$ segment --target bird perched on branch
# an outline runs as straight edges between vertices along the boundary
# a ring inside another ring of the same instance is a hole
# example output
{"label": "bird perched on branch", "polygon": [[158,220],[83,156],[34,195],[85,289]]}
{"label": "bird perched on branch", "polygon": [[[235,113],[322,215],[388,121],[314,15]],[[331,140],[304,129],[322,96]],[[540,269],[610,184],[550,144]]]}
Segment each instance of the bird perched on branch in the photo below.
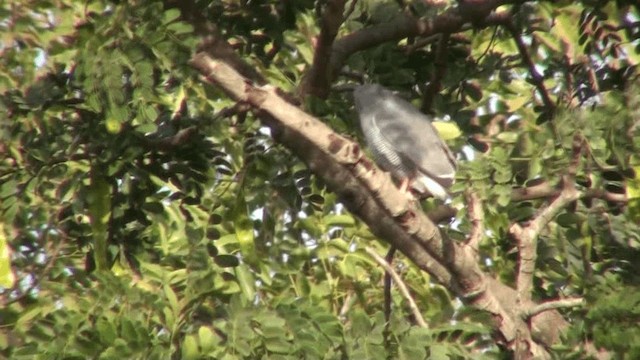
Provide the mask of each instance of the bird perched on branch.
{"label": "bird perched on branch", "polygon": [[357,87],[354,91],[355,105],[359,115],[361,127],[367,143],[376,163],[384,170],[390,172],[394,178],[400,181],[400,188],[404,191],[412,191],[423,197],[430,194],[442,200],[449,198],[447,190],[453,183],[456,170],[455,158],[434,127],[431,122],[432,118],[422,113],[408,102],[394,94],[389,90],[377,84],[366,84]]}

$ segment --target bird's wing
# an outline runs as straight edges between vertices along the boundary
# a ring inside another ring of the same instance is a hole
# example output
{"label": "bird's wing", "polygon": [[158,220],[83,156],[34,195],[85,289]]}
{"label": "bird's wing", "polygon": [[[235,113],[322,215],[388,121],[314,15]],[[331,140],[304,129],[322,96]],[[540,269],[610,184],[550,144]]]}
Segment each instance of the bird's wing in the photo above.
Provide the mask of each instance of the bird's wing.
{"label": "bird's wing", "polygon": [[437,131],[430,121],[429,117],[423,114],[410,104],[403,100],[394,98],[393,101],[386,101],[386,105],[377,111],[373,124],[380,132],[382,136],[394,148],[392,149],[398,153],[405,159],[414,164],[419,171],[448,187],[452,184],[455,174],[456,167],[455,158],[447,146],[440,137]]}

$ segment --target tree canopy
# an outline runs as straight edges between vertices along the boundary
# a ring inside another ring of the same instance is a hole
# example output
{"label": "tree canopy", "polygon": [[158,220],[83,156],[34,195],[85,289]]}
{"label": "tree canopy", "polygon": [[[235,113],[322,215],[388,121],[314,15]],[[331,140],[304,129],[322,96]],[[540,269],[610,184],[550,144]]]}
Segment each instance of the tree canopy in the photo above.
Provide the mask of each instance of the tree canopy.
{"label": "tree canopy", "polygon": [[[475,0],[443,1],[323,0],[73,1],[7,0],[0,5],[0,355],[1,359],[295,359],[640,358],[640,112],[640,4],[631,0],[535,1]],[[413,202],[368,158],[350,92],[359,83],[381,83],[437,119],[437,127],[457,157],[459,167],[449,204],[431,198]]]}

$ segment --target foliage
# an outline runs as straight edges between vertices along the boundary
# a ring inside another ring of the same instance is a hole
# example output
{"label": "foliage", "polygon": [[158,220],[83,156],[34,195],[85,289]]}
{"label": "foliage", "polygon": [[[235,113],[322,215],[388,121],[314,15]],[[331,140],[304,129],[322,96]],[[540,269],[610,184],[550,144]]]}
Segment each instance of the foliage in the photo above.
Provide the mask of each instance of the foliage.
{"label": "foliage", "polygon": [[[381,253],[387,250],[292,153],[272,140],[266,127],[217,89],[202,83],[188,62],[203,37],[197,30],[201,16],[218,27],[240,56],[274,85],[293,94],[313,60],[323,1],[193,1],[194,15],[170,1],[35,1],[8,1],[0,5],[0,295],[0,356],[13,359],[52,358],[387,359],[508,357],[508,353],[492,336],[491,322],[480,311],[466,306],[403,257],[395,262],[430,327],[415,327],[405,299],[394,290],[391,322],[385,327],[381,270],[363,249],[368,245]],[[550,109],[540,95],[540,87],[504,26],[470,28],[452,39],[446,57],[447,69],[430,111],[456,124],[463,135],[449,140],[461,159],[454,204],[461,209],[445,230],[452,239],[463,240],[471,228],[462,190],[471,189],[483,199],[486,234],[479,249],[484,269],[512,287],[517,258],[514,243],[507,235],[510,223],[529,221],[548,199],[514,200],[512,189],[544,180],[556,185],[570,164],[575,133],[585,138],[587,151],[576,172],[579,190],[628,195],[628,204],[588,196],[560,213],[540,235],[534,296],[539,301],[574,295],[588,298],[589,307],[565,313],[574,325],[567,335],[571,345],[554,349],[558,355],[580,357],[589,344],[630,358],[638,357],[637,339],[640,232],[640,105],[637,65],[640,60],[640,13],[636,4],[623,1],[533,2],[513,6],[514,22],[523,31],[532,59],[556,108]],[[412,38],[373,47],[349,56],[344,68],[418,100],[439,67],[435,45]],[[328,99],[309,99],[307,109],[339,132],[358,137],[350,98],[333,90]],[[395,19],[401,12],[398,2],[359,1],[339,31],[339,36]],[[408,11],[427,18],[445,10],[410,1]],[[340,76],[335,84],[350,83],[348,76]]]}

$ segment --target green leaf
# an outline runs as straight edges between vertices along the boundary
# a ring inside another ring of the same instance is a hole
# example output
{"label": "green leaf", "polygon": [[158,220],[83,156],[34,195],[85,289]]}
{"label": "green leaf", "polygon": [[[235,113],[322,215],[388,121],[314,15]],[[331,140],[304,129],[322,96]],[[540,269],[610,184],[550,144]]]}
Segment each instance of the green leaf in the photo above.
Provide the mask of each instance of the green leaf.
{"label": "green leaf", "polygon": [[171,31],[172,32],[176,35],[191,33],[193,32],[193,26],[187,23],[183,22],[176,22],[167,26],[167,30]]}
{"label": "green leaf", "polygon": [[371,329],[371,323],[369,317],[369,315],[365,313],[361,310],[354,310],[350,316],[351,324],[351,332],[352,336],[356,337],[361,337],[365,336],[370,333]]}
{"label": "green leaf", "polygon": [[13,287],[15,281],[15,277],[11,267],[11,251],[6,240],[4,226],[0,221],[0,287],[7,289]]}
{"label": "green leaf", "polygon": [[449,121],[433,121],[432,123],[438,132],[440,136],[443,140],[452,140],[459,137],[463,134],[460,129],[456,123]]}
{"label": "green leaf", "polygon": [[234,268],[235,273],[238,283],[243,294],[247,300],[252,301],[255,299],[255,280],[253,274],[247,265],[241,264]]}
{"label": "green leaf", "polygon": [[172,288],[168,285],[164,285],[163,288],[165,296],[168,301],[171,308],[174,314],[179,314],[181,309],[176,295]]}
{"label": "green leaf", "polygon": [[447,349],[445,345],[438,344],[434,344],[429,348],[430,354],[429,359],[438,360],[448,360],[449,358]]}
{"label": "green leaf", "polygon": [[117,336],[116,328],[109,320],[104,318],[100,318],[96,323],[96,328],[99,334],[101,342],[104,344],[112,344],[115,340]]}
{"label": "green leaf", "polygon": [[109,184],[98,169],[94,168],[91,173],[91,181],[88,198],[89,206],[89,214],[94,240],[94,254],[97,271],[109,269],[109,260],[107,252],[108,230],[107,228],[110,215],[111,215],[111,188]]}
{"label": "green leaf", "polygon": [[348,214],[344,214],[336,215],[329,214],[323,218],[324,222],[327,226],[334,226],[347,227],[355,225],[355,220],[352,216]]}
{"label": "green leaf", "polygon": [[291,351],[292,345],[284,339],[277,337],[269,337],[264,340],[265,346],[268,351],[276,353],[285,354],[289,353]]}
{"label": "green leaf", "polygon": [[505,131],[497,135],[497,138],[503,142],[512,144],[517,142],[519,137],[518,133],[509,131]]}
{"label": "green leaf", "polygon": [[187,360],[194,360],[200,358],[200,353],[199,351],[196,337],[193,335],[186,335],[182,343],[181,349],[182,359]]}
{"label": "green leaf", "polygon": [[232,215],[235,234],[240,247],[241,252],[245,261],[250,264],[255,264],[257,261],[257,256],[255,246],[254,232],[253,223],[249,217],[244,192],[242,188],[238,193]]}
{"label": "green leaf", "polygon": [[154,122],[158,118],[158,114],[154,106],[150,105],[141,105],[141,110],[143,117],[143,119],[147,122]]}
{"label": "green leaf", "polygon": [[222,254],[214,257],[214,261],[218,266],[223,267],[235,267],[239,265],[239,260],[234,256],[232,255]]}
{"label": "green leaf", "polygon": [[171,8],[164,12],[163,15],[162,24],[165,25],[170,23],[177,19],[180,15],[180,10],[176,8]]}
{"label": "green leaf", "polygon": [[203,353],[207,353],[213,350],[219,342],[219,339],[209,327],[205,326],[201,326],[198,331],[198,337],[199,343]]}

